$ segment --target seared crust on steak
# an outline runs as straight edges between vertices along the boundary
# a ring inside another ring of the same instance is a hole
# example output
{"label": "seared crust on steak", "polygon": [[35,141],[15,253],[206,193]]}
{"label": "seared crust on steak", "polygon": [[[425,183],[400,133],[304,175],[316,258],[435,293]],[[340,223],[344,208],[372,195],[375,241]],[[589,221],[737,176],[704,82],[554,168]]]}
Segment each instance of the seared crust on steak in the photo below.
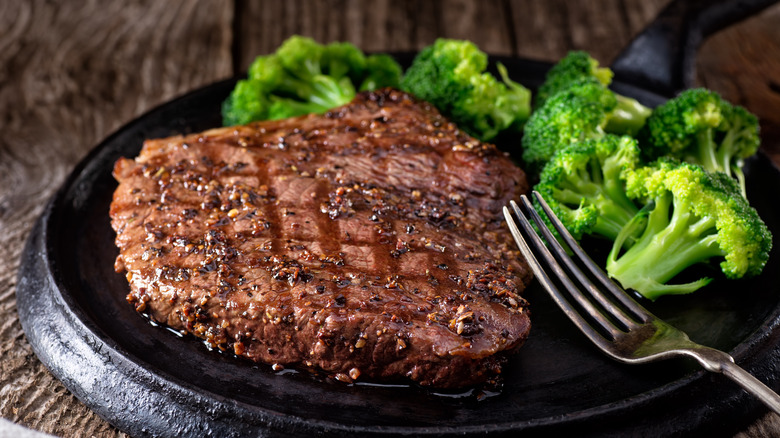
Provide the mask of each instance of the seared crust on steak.
{"label": "seared crust on steak", "polygon": [[341,380],[410,381],[437,387],[462,387],[496,377],[507,354],[516,351],[526,339],[530,326],[526,302],[520,295],[531,276],[502,220],[501,207],[528,189],[524,173],[504,153],[461,132],[430,105],[401,92],[389,89],[359,94],[353,102],[324,114],[212,130],[197,134],[146,141],[137,159],[119,159],[113,172],[119,183],[109,210],[120,253],[115,270],[126,271],[130,289],[127,300],[155,321],[204,339],[213,346],[259,362],[320,370]]}

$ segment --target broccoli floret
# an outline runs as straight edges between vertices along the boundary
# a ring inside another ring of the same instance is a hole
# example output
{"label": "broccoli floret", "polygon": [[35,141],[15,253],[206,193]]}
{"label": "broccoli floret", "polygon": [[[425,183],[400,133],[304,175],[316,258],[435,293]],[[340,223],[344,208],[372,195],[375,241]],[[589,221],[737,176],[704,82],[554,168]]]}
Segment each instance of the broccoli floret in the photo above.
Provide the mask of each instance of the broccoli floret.
{"label": "broccoli floret", "polygon": [[223,125],[243,124],[258,120],[273,120],[311,113],[323,113],[330,109],[350,102],[358,90],[370,90],[382,87],[398,87],[402,71],[400,65],[387,55],[374,55],[367,57],[351,43],[339,42],[323,45],[309,38],[294,35],[286,40],[273,54],[257,57],[250,67],[247,79],[240,80],[222,106]]}
{"label": "broccoli floret", "polygon": [[366,57],[366,70],[358,89],[360,91],[364,91],[373,90],[385,87],[400,88],[400,81],[403,74],[402,68],[395,59],[386,54],[374,54]]}
{"label": "broccoli floret", "polygon": [[540,181],[535,187],[573,236],[578,239],[584,234],[593,234],[602,236],[614,241],[620,232],[639,211],[636,205],[627,196],[623,176],[625,172],[636,167],[639,161],[639,151],[635,140],[627,136],[607,135],[597,139],[590,139],[572,144],[558,151],[546,165],[540,175]]}
{"label": "broccoli floret", "polygon": [[613,73],[609,68],[603,67],[599,67],[599,62],[590,56],[587,52],[581,51],[570,51],[566,56],[558,61],[548,72],[543,83],[539,88],[535,96],[534,105],[537,108],[543,106],[547,99],[566,88],[573,83],[581,81],[584,78],[591,78],[608,87],[611,84]]}
{"label": "broccoli floret", "polygon": [[672,156],[681,160],[701,165],[709,172],[722,172],[739,180],[741,194],[745,195],[745,181],[742,169],[744,159],[755,154],[760,146],[758,118],[742,107],[730,104],[714,91],[698,88],[684,91],[677,96],[654,110],[639,136],[642,143],[643,152],[649,160],[664,156]]}
{"label": "broccoli floret", "polygon": [[531,94],[529,90],[508,78],[505,67],[498,65],[501,81],[486,71],[488,60],[487,55],[469,41],[439,38],[431,45],[424,48],[415,58],[403,77],[401,83],[401,89],[431,103],[466,132],[484,141],[491,140],[501,132],[507,130],[520,131],[530,112]]}
{"label": "broccoli floret", "polygon": [[767,261],[772,244],[770,232],[757,213],[740,194],[739,187],[735,180],[721,173],[710,173],[700,166],[667,158],[626,173],[626,189],[629,196],[646,202],[649,208],[646,225],[634,244],[624,251],[623,242],[632,231],[628,226],[618,236],[608,257],[606,267],[609,275],[619,281],[622,286],[633,289],[653,301],[662,295],[691,293],[709,283],[711,279],[706,277],[686,284],[668,284],[675,276],[695,264],[720,260],[720,269],[727,278],[734,279],[760,274]]}
{"label": "broccoli floret", "polygon": [[[547,74],[544,82],[536,93],[534,105],[536,109],[541,108],[549,98],[575,84],[585,81],[591,81],[606,88],[611,84],[613,73],[609,68],[599,67],[599,63],[586,52],[582,51],[571,51],[555,65],[551,69]],[[608,132],[619,134],[635,135],[644,124],[646,120],[651,113],[651,109],[643,105],[635,99],[613,92],[616,102],[605,128]]]}
{"label": "broccoli floret", "polygon": [[554,95],[540,108],[532,114],[525,126],[522,140],[523,152],[523,159],[531,171],[539,171],[552,156],[559,150],[570,144],[591,138],[601,138],[606,134],[605,127],[608,121],[609,115],[616,106],[616,100],[611,92],[599,84],[587,80],[572,85]]}

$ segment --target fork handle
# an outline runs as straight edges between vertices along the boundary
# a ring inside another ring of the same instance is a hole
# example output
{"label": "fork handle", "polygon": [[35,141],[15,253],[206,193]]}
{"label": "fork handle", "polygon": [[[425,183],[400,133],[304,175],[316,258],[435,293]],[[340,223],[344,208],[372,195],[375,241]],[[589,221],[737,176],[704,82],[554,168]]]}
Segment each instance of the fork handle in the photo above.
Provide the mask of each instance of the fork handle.
{"label": "fork handle", "polygon": [[761,401],[775,413],[780,414],[780,396],[767,386],[735,363],[733,357],[722,351],[692,343],[690,348],[677,351],[692,356],[708,371],[717,373],[721,373],[738,384],[749,393],[753,395]]}
{"label": "fork handle", "polygon": [[780,415],[780,396],[767,386],[742,368],[737,365],[732,361],[723,361],[720,365],[720,372],[734,381],[747,391],[755,396],[774,412]]}
{"label": "fork handle", "polygon": [[738,384],[745,390],[756,397],[760,400],[775,413],[780,414],[780,396],[767,386],[735,363],[733,358],[728,354],[718,350],[693,344],[696,346],[685,351],[695,357],[705,369],[712,372],[721,373]]}

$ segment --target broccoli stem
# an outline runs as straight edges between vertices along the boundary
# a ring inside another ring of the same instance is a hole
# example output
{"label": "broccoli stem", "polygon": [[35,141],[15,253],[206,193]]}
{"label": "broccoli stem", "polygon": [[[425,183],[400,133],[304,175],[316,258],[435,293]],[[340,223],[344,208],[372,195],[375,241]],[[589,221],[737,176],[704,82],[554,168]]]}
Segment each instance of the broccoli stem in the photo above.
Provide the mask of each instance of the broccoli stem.
{"label": "broccoli stem", "polygon": [[742,196],[747,199],[746,188],[746,182],[744,173],[742,169],[742,165],[743,164],[739,163],[732,166],[731,168],[733,176],[737,179],[740,189]]}
{"label": "broccoli stem", "polygon": [[725,173],[730,176],[733,176],[731,172],[733,166],[732,163],[735,153],[735,140],[737,136],[736,132],[733,130],[728,130],[722,141],[715,151],[717,161],[721,172]]}
{"label": "broccoli stem", "polygon": [[285,95],[294,96],[304,104],[303,108],[309,108],[306,112],[319,113],[323,113],[332,108],[343,105],[350,102],[354,97],[356,93],[354,87],[346,76],[340,80],[324,75],[318,75],[307,81],[289,77],[284,78],[279,88]]}
{"label": "broccoli stem", "polygon": [[697,145],[698,159],[701,165],[709,172],[720,172],[736,179],[739,184],[742,196],[746,198],[746,189],[744,173],[743,174],[741,160],[736,163],[733,162],[736,151],[739,134],[735,129],[727,131],[719,145],[715,140],[713,132],[710,128],[697,134]]}
{"label": "broccoli stem", "polygon": [[315,78],[313,82],[312,92],[308,99],[322,108],[320,112],[324,112],[329,109],[349,103],[354,98],[356,93],[354,88],[349,79],[345,77],[341,80],[337,80],[331,77],[320,75]]}
{"label": "broccoli stem", "polygon": [[610,276],[618,280],[623,287],[634,289],[652,301],[665,294],[685,294],[693,292],[710,282],[711,278],[703,278],[686,284],[665,284],[689,266],[705,261],[712,257],[724,255],[717,242],[714,218],[699,218],[692,214],[690,207],[685,201],[673,198],[669,193],[654,199],[654,207],[648,216],[646,226],[642,234],[634,244],[621,255],[623,243],[634,228],[626,226],[616,239],[607,261],[607,271]]}
{"label": "broccoli stem", "polygon": [[622,228],[638,213],[638,207],[627,197],[621,175],[623,171],[627,157],[622,154],[606,159],[601,167],[603,182],[602,186],[603,194],[596,204],[600,212],[599,217],[594,228],[595,232],[614,241]]}
{"label": "broccoli stem", "polygon": [[652,112],[651,109],[643,105],[636,100],[616,93],[617,105],[610,115],[605,130],[609,132],[617,134],[636,135]]}
{"label": "broccoli stem", "polygon": [[585,176],[581,174],[566,180],[555,192],[555,198],[561,203],[575,206],[582,203],[594,205],[599,212],[598,218],[592,232],[612,240],[616,238],[621,229],[635,216],[638,210],[634,204],[627,198],[622,190],[609,189],[607,185],[595,183]]}
{"label": "broccoli stem", "polygon": [[636,215],[637,209],[632,205],[630,209],[615,202],[605,200],[599,200],[594,203],[599,211],[599,215],[593,228],[593,233],[600,235],[614,241],[629,221]]}
{"label": "broccoli stem", "polygon": [[709,172],[729,172],[726,169],[730,169],[730,165],[725,169],[722,168],[720,160],[716,152],[717,148],[713,137],[713,133],[711,129],[706,129],[696,133],[697,149],[697,160],[702,167]]}
{"label": "broccoli stem", "polygon": [[742,131],[732,129],[727,132],[716,153],[722,172],[736,179],[739,184],[742,196],[746,198],[746,183],[744,174],[742,170],[743,160],[740,158],[735,159],[738,140]]}
{"label": "broccoli stem", "polygon": [[[503,82],[512,93],[519,97],[522,104],[517,107],[518,112],[514,114],[505,116],[513,120],[521,126],[522,126],[529,117],[531,112],[531,91],[518,83],[510,79],[506,67],[500,62],[496,65]],[[507,124],[513,122],[510,119]]]}

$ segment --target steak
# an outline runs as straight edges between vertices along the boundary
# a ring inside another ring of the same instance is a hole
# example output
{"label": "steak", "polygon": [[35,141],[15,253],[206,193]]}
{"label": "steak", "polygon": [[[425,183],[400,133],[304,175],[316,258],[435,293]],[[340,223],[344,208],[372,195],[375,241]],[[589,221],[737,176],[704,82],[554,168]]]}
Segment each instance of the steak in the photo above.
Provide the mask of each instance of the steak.
{"label": "steak", "polygon": [[126,274],[130,290],[126,300],[153,321],[201,338],[212,347],[267,364],[315,371],[342,381],[411,382],[431,387],[456,388],[496,379],[506,358],[524,343],[530,328],[527,302],[520,295],[532,276],[502,220],[501,207],[528,189],[524,172],[493,145],[474,140],[440,115],[434,107],[394,89],[360,93],[351,103],[322,114],[210,130],[202,133],[146,141],[137,159],[119,158],[113,172],[119,183],[109,210],[119,252],[114,268]]}

